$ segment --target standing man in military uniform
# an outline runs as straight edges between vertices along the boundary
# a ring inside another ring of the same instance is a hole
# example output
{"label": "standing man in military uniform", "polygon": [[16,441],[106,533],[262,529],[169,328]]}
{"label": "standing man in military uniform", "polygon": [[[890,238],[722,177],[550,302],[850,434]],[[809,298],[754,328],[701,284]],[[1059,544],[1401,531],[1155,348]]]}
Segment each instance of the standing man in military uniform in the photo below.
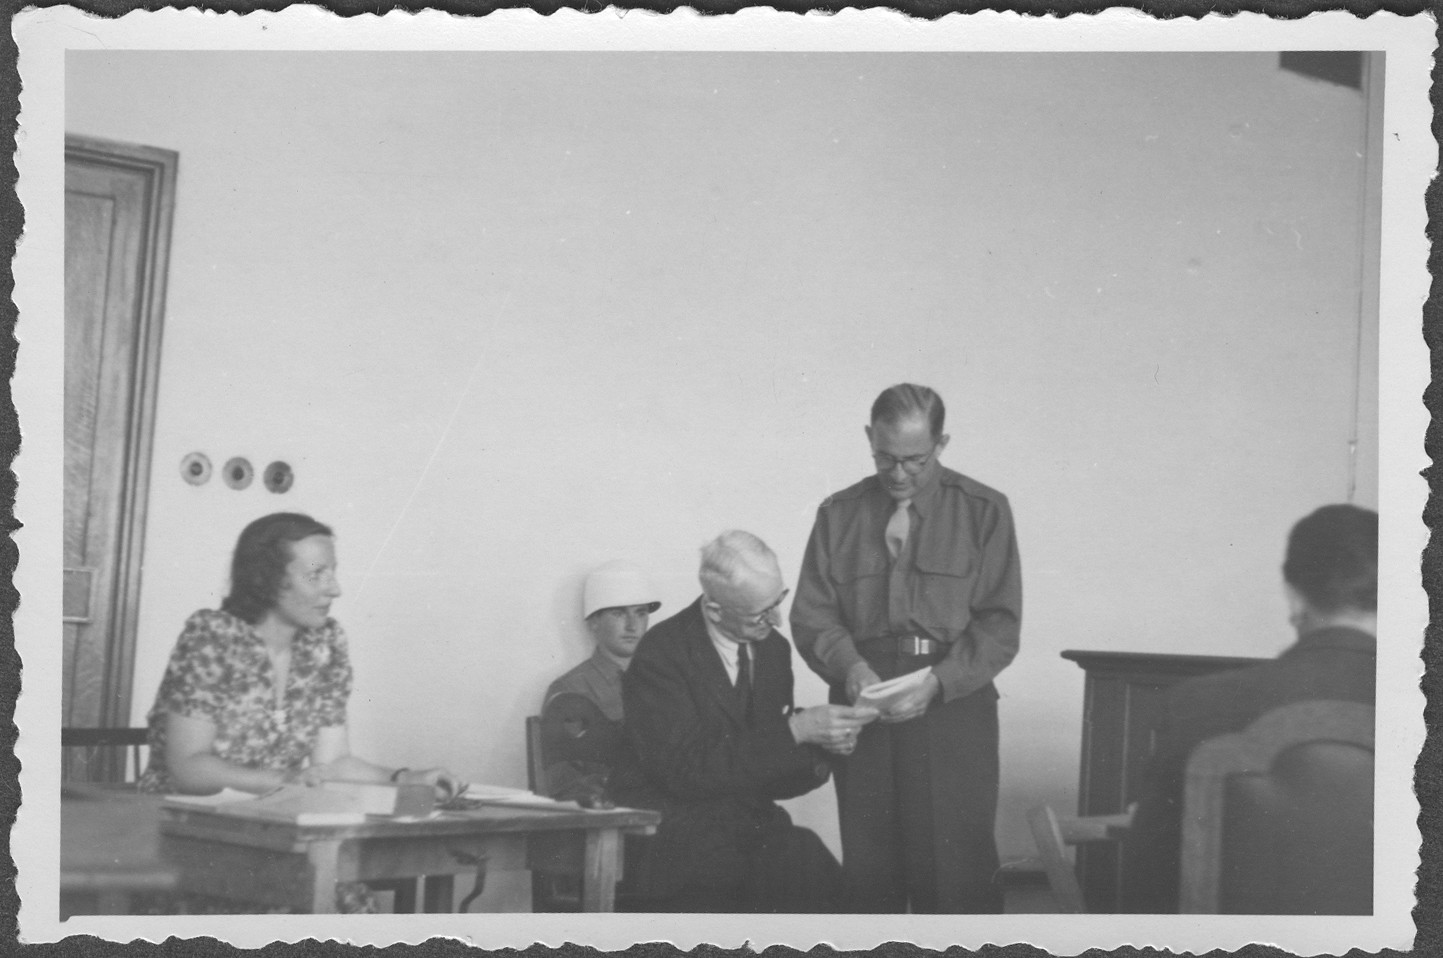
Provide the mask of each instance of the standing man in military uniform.
{"label": "standing man in military uniform", "polygon": [[998,791],[998,694],[992,680],[1018,653],[1021,606],[1020,564],[1010,508],[1005,495],[939,464],[947,442],[943,399],[924,385],[898,384],[880,393],[866,429],[876,472],[821,504],[806,551],[791,615],[794,640],[802,659],[830,685],[832,702],[852,705],[864,688],[897,676],[926,669],[922,681],[863,731],[852,755],[834,757],[845,874],[850,909],[861,912],[1000,913],[1002,898],[994,879],[999,863],[994,834]]}

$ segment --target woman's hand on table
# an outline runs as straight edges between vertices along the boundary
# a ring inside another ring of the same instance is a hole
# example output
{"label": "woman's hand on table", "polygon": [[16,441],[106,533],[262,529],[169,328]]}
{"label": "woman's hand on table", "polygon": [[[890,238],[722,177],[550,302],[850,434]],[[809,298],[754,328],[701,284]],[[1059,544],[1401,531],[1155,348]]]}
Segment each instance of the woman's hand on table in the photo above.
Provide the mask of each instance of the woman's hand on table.
{"label": "woman's hand on table", "polygon": [[467,785],[445,767],[414,769],[404,767],[394,770],[365,761],[349,754],[343,754],[329,761],[314,762],[306,768],[286,774],[285,784],[318,785],[325,781],[340,781],[403,784],[428,784],[436,790],[439,800],[444,802],[464,791]]}
{"label": "woman's hand on table", "polygon": [[445,801],[458,795],[465,790],[466,784],[443,766],[424,769],[403,769],[395,780],[400,783],[411,784],[428,784],[435,788],[439,799]]}
{"label": "woman's hand on table", "polygon": [[327,766],[310,765],[303,768],[290,770],[282,775],[282,785],[301,785],[309,787],[318,786],[328,779]]}

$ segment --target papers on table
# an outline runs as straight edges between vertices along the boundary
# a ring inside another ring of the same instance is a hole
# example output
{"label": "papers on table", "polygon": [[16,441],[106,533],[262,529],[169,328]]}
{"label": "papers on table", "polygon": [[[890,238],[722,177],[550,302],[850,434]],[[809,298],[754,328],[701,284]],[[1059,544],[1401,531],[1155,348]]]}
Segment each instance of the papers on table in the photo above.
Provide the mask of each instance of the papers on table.
{"label": "papers on table", "polygon": [[920,687],[931,672],[929,666],[864,688],[860,693],[856,705],[861,706],[868,706],[883,710],[889,708],[904,696]]}
{"label": "papers on table", "polygon": [[527,790],[493,785],[471,783],[467,787],[455,801],[458,805],[523,808],[537,810],[560,811],[572,812],[580,809],[579,805],[572,801],[559,801]]}
{"label": "papers on table", "polygon": [[300,785],[286,785],[260,796],[229,789],[210,795],[166,795],[164,801],[167,806],[182,808],[205,808],[220,814],[244,818],[291,822],[301,825],[339,825],[360,824],[366,822],[366,812],[360,800],[343,792]]}
{"label": "papers on table", "polygon": [[[373,792],[387,788],[394,793],[397,786],[360,786],[347,783],[327,783],[318,787],[287,785],[260,796],[229,788],[210,795],[166,795],[163,802],[168,806],[181,809],[205,809],[223,815],[253,819],[293,822],[300,825],[337,825],[360,824],[378,817],[393,821],[420,820],[439,814],[428,807],[423,813],[407,814],[411,810],[393,798],[386,807],[394,810],[378,814],[379,805]],[[581,810],[576,802],[555,800],[526,790],[485,784],[470,784],[461,794],[441,806],[443,811],[460,812],[484,807],[566,812]]]}
{"label": "papers on table", "polygon": [[499,802],[516,801],[554,801],[527,790],[493,785],[472,783],[467,785],[462,794],[468,798]]}
{"label": "papers on table", "polygon": [[225,788],[219,792],[207,795],[171,794],[164,796],[164,801],[168,804],[203,807],[219,805],[233,802],[254,800],[257,796],[251,793],[229,788]]}

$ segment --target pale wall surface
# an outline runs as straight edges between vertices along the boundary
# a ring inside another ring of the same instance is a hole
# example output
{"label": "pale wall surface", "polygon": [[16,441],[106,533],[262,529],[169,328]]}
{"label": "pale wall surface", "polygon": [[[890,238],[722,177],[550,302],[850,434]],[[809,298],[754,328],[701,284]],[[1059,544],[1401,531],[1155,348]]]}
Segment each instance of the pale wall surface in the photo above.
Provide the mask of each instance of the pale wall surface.
{"label": "pale wall surface", "polygon": [[[950,404],[948,464],[1008,493],[1017,516],[1026,592],[1022,655],[1002,677],[1004,860],[1032,855],[1023,815],[1032,803],[1075,803],[1083,676],[1057,654],[1067,648],[1271,655],[1290,641],[1276,575],[1287,527],[1310,508],[1348,496],[1360,266],[1361,94],[1279,71],[1274,55],[70,54],[67,130],[179,150],[180,164],[132,715],[141,722],[184,616],[223,597],[229,548],[245,522],[279,508],[309,511],[337,527],[345,593],[335,611],[350,633],[357,678],[351,721],[356,751],[388,764],[444,763],[476,781],[524,783],[523,721],[552,677],[588,651],[578,616],[580,576],[594,563],[625,555],[653,569],[670,615],[694,597],[696,547],[724,527],[746,527],[772,543],[793,578],[817,501],[870,468],[862,427],[875,392],[900,379],[934,385]],[[298,478],[289,495],[182,484],[177,465],[189,451],[291,462]],[[830,787],[792,804],[796,818],[837,842]],[[1360,451],[1362,503],[1376,506],[1376,429]],[[800,701],[822,701],[825,689],[798,662]]]}

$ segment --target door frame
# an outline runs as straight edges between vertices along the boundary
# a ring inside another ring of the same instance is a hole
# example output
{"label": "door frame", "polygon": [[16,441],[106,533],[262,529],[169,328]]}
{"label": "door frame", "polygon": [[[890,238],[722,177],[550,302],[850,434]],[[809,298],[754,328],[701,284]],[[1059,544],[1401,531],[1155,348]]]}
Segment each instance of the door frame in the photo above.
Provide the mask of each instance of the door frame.
{"label": "door frame", "polygon": [[145,184],[144,221],[141,238],[141,266],[137,290],[134,365],[125,419],[124,454],[114,558],[115,572],[110,613],[111,634],[103,638],[106,664],[101,709],[102,726],[117,727],[129,726],[146,517],[159,372],[161,340],[178,161],[175,151],[70,134],[65,134],[65,163],[76,161],[123,170],[138,175]]}

